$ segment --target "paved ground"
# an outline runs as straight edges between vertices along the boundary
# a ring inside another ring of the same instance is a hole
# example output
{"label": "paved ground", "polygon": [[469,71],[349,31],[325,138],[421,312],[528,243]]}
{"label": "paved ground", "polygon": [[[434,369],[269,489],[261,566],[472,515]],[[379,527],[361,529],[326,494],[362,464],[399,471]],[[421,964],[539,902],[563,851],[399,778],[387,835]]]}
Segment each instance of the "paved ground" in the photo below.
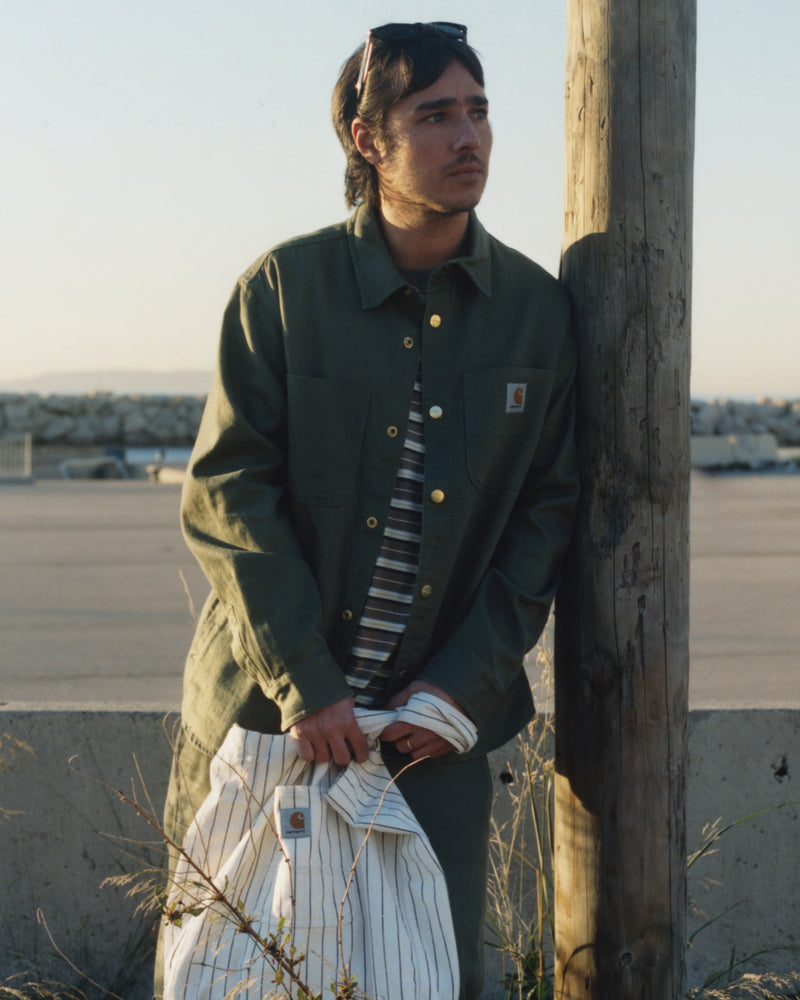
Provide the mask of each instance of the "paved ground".
{"label": "paved ground", "polygon": [[707,475],[695,473],[691,481],[690,698],[691,707],[800,707],[800,475]]}
{"label": "paved ground", "polygon": [[[0,485],[0,704],[119,705],[166,710],[179,704],[181,668],[193,629],[193,618],[206,596],[206,583],[181,539],[177,519],[179,488],[144,481],[41,481],[31,485]],[[800,476],[780,475],[711,476],[695,473],[692,480],[691,707],[800,707]]]}
{"label": "paved ground", "polygon": [[33,485],[0,486],[0,702],[112,703],[164,709],[179,703],[182,662],[193,631],[191,599],[198,610],[207,592],[202,574],[182,541],[178,524],[179,488],[138,481],[40,481]]}

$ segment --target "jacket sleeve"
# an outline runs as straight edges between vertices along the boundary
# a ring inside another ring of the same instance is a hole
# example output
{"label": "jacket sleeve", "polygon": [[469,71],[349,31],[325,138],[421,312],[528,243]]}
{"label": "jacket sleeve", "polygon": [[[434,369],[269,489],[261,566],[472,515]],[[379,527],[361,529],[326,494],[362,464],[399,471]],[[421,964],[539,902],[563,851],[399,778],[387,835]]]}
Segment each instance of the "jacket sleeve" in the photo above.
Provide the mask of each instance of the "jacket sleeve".
{"label": "jacket sleeve", "polygon": [[422,677],[440,687],[456,699],[481,729],[520,675],[524,655],[536,644],[545,626],[560,577],[562,562],[571,536],[579,489],[578,466],[574,435],[575,410],[574,397],[576,350],[570,329],[562,332],[563,340],[544,424],[531,466],[489,566],[479,584],[468,611],[421,673]]}
{"label": "jacket sleeve", "polygon": [[320,631],[321,601],[316,583],[291,521],[287,496],[287,438],[286,363],[279,306],[261,270],[238,282],[224,315],[217,366],[185,482],[181,510],[182,527],[189,546],[225,608],[233,638],[232,653],[238,665],[259,684],[265,695],[279,706],[284,731],[302,717],[351,694],[349,688]]}

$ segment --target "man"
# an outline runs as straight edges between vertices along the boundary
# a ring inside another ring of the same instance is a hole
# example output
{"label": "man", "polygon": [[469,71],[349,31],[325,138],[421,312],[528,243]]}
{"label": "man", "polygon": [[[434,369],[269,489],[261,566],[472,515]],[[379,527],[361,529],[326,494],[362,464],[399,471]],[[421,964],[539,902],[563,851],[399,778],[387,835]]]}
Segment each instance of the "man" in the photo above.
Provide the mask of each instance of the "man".
{"label": "man", "polygon": [[303,758],[342,764],[366,759],[367,743],[356,722],[353,705],[398,707],[420,689],[436,695],[468,716],[479,730],[478,746],[462,757],[430,730],[396,722],[382,733],[385,760],[392,774],[417,759],[397,780],[445,868],[458,945],[463,998],[477,997],[482,983],[482,933],[491,787],[485,753],[510,739],[529,721],[534,708],[521,661],[544,627],[574,515],[578,483],[572,438],[574,354],[566,293],[554,278],[486,234],[473,213],[485,187],[492,140],[482,69],[461,25],[383,25],[344,66],[334,92],[333,120],[347,157],[346,196],[355,212],[347,222],[283,244],[261,258],[240,278],[224,318],[217,369],[183,492],[184,535],[213,586],[187,662],[182,720],[165,823],[178,842],[207,791],[209,761],[233,723],[266,733],[290,732]]}

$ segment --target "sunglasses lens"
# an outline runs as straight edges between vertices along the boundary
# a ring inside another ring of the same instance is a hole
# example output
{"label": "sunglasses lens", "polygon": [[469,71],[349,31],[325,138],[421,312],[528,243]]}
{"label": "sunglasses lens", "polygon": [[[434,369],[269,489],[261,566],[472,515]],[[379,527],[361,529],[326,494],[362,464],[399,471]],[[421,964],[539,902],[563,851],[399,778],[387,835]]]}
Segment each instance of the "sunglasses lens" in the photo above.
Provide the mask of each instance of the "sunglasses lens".
{"label": "sunglasses lens", "polygon": [[465,40],[467,35],[467,29],[465,25],[449,22],[433,22],[433,26],[440,32],[448,36]]}
{"label": "sunglasses lens", "polygon": [[371,35],[383,41],[395,41],[416,38],[426,33],[426,29],[431,33],[440,33],[452,38],[466,39],[467,31],[466,26],[451,22],[433,22],[429,24],[415,23],[390,23],[371,29]]}
{"label": "sunglasses lens", "polygon": [[405,39],[413,37],[419,34],[418,25],[411,24],[391,23],[372,29],[372,34],[376,37],[384,41],[391,41]]}

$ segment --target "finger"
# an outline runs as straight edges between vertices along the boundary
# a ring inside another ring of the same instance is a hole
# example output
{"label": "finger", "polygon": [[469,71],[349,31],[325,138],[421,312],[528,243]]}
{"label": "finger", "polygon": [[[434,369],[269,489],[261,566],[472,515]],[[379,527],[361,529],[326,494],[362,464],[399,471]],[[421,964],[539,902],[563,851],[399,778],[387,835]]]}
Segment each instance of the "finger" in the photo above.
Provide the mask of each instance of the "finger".
{"label": "finger", "polygon": [[381,742],[395,742],[404,738],[412,732],[407,723],[393,722],[382,731],[380,735]]}
{"label": "finger", "polygon": [[348,736],[348,741],[352,752],[352,756],[355,761],[359,763],[363,763],[367,760],[369,753],[369,745],[367,740],[360,728],[356,728],[354,733]]}
{"label": "finger", "polygon": [[404,755],[414,756],[419,754],[424,745],[423,738],[419,733],[406,733],[394,741],[394,745],[397,752]]}
{"label": "finger", "polygon": [[330,750],[333,761],[339,766],[344,767],[350,764],[353,758],[350,747],[343,739],[337,739],[330,744]]}
{"label": "finger", "polygon": [[411,755],[413,759],[420,759],[424,757],[437,758],[452,752],[453,748],[451,744],[443,738],[434,733],[423,730],[420,737],[412,737],[413,748]]}
{"label": "finger", "polygon": [[318,739],[313,740],[313,760],[319,763],[327,763],[331,758],[330,748],[328,742],[324,739]]}
{"label": "finger", "polygon": [[355,725],[339,731],[335,731],[328,734],[327,743],[332,758],[337,765],[345,767],[354,760],[361,764],[368,758],[369,746],[365,737],[359,726]]}
{"label": "finger", "polygon": [[437,737],[437,740],[415,751],[412,755],[413,759],[418,759],[422,757],[428,757],[432,759],[438,758],[452,752],[453,748],[448,742]]}
{"label": "finger", "polygon": [[296,745],[296,753],[302,760],[310,761],[315,759],[315,751],[314,747],[310,741],[304,737],[299,735],[295,735],[290,733],[290,737]]}

